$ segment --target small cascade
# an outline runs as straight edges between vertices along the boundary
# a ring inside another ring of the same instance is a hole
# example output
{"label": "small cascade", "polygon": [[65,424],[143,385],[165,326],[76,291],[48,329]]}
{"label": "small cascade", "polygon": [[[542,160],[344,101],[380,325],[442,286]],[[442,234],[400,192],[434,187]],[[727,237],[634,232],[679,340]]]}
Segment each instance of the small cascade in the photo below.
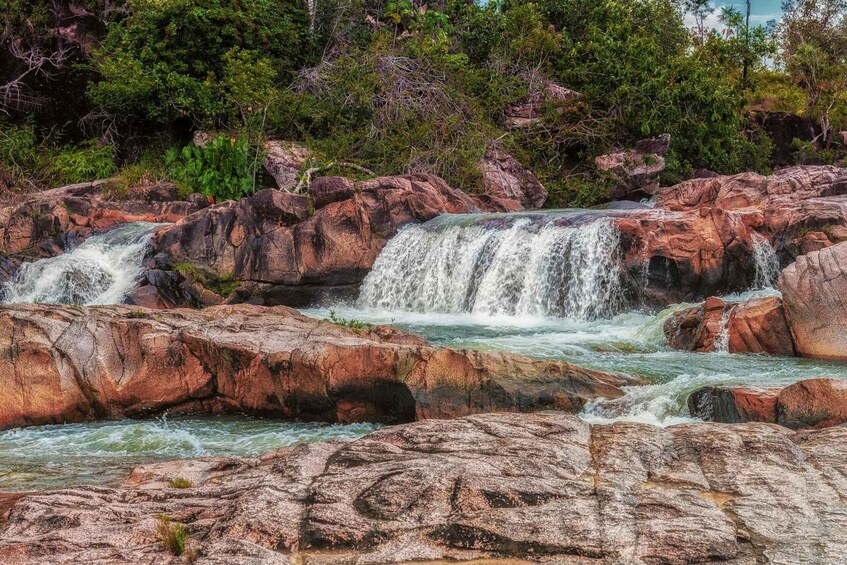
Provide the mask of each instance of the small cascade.
{"label": "small cascade", "polygon": [[64,254],[24,264],[18,271],[13,279],[2,286],[3,303],[36,303],[93,305],[118,304],[128,292],[134,288],[143,273],[143,262],[156,224],[139,222],[126,224],[104,234],[92,236],[78,247]]}
{"label": "small cascade", "polygon": [[753,247],[754,275],[753,289],[758,290],[770,288],[774,288],[781,272],[779,259],[775,251],[768,240],[764,237],[757,233],[753,233],[752,239]]}
{"label": "small cascade", "polygon": [[456,217],[441,217],[425,224],[404,229],[386,245],[362,286],[359,303],[363,307],[399,311],[433,313],[469,313],[487,316],[559,317],[586,320],[609,317],[623,310],[627,303],[622,282],[618,232],[610,220],[600,217],[579,225],[569,225],[543,216],[517,217],[502,222],[462,220]]}
{"label": "small cascade", "polygon": [[717,353],[729,354],[729,324],[733,308],[735,306],[727,305],[724,310],[720,321],[719,332],[714,344],[714,351]]}

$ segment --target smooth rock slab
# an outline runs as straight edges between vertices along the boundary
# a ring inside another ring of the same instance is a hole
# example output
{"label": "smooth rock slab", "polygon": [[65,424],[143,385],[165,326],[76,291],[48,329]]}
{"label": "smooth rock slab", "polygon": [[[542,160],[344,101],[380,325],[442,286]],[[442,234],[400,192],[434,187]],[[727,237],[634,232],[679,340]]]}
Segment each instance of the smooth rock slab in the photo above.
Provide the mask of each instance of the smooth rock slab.
{"label": "smooth rock slab", "polygon": [[[155,517],[162,513],[186,525],[192,546],[203,554],[198,563],[394,563],[421,560],[507,559],[568,564],[716,563],[841,564],[847,551],[847,429],[838,428],[800,433],[767,424],[687,424],[663,429],[641,424],[588,425],[572,415],[479,415],[451,421],[433,420],[379,430],[359,440],[308,445],[268,454],[257,460],[213,460],[156,464],[137,469],[122,488],[84,487],[23,498],[16,504],[0,534],[0,563],[174,563],[156,540]],[[176,476],[190,477],[193,488],[168,489],[165,481]]]}
{"label": "smooth rock slab", "polygon": [[430,347],[420,338],[388,328],[353,330],[305,316],[287,307],[269,308],[247,305],[213,307],[200,311],[181,309],[163,311],[134,307],[71,307],[36,305],[0,305],[0,429],[28,425],[74,422],[151,415],[165,411],[187,413],[243,413],[267,417],[332,422],[367,422],[400,423],[422,418],[451,417],[496,410],[523,411],[553,409],[576,413],[590,400],[621,396],[620,386],[640,382],[625,376],[587,370],[559,361],[537,361],[519,355]]}

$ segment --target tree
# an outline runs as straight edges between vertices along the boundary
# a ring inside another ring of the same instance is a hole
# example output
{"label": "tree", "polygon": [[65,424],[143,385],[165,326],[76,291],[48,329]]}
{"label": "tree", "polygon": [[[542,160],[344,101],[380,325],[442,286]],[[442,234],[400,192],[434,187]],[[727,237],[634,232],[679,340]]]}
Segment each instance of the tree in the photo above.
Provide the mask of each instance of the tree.
{"label": "tree", "polygon": [[847,25],[847,0],[788,0],[782,5],[785,13],[779,29],[782,61],[793,80],[802,87],[806,95],[806,114],[820,122],[821,132],[815,141],[820,147],[829,147],[832,141],[833,115],[837,108],[844,109],[847,104]]}
{"label": "tree", "polygon": [[698,44],[702,45],[705,43],[710,31],[706,24],[706,19],[716,11],[711,0],[682,0],[682,7],[685,12],[691,14],[695,21],[694,36]]}

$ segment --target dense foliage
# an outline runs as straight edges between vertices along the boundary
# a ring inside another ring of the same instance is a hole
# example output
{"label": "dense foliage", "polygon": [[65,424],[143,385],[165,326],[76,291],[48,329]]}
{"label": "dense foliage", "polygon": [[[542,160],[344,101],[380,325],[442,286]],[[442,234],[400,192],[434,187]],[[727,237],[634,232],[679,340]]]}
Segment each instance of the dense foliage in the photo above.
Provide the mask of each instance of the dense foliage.
{"label": "dense foliage", "polygon": [[[460,0],[439,0],[426,5],[408,0],[175,0],[88,0],[75,2],[0,0],[4,21],[0,47],[13,56],[0,72],[17,81],[0,94],[0,110],[9,116],[0,126],[0,182],[10,187],[42,186],[114,174],[120,166],[123,179],[167,175],[184,189],[231,199],[255,190],[261,142],[270,137],[300,141],[310,146],[320,162],[355,162],[378,174],[427,171],[441,175],[454,185],[470,192],[480,189],[478,162],[494,139],[540,178],[551,192],[550,205],[588,205],[604,200],[607,184],[591,165],[597,154],[666,132],[672,136],[666,181],[676,181],[703,167],[720,172],[770,169],[771,142],[749,116],[757,111],[788,111],[817,123],[818,138],[797,141],[796,162],[837,157],[835,132],[847,126],[847,0],[791,0],[779,25],[753,26],[741,11],[725,7],[719,15],[721,30],[708,28],[714,5],[706,0],[509,0],[484,6]],[[39,112],[56,112],[38,88],[53,81],[81,91],[86,103],[70,107],[79,114],[64,125],[42,120]],[[508,127],[508,108],[541,95],[543,119],[532,127]],[[578,99],[544,102],[542,94],[549,82],[580,92]],[[204,149],[185,143],[197,127],[222,134]],[[86,35],[65,38],[58,22],[71,21]],[[33,53],[43,56],[36,67],[28,68]],[[693,29],[683,23],[686,12],[693,17]]]}

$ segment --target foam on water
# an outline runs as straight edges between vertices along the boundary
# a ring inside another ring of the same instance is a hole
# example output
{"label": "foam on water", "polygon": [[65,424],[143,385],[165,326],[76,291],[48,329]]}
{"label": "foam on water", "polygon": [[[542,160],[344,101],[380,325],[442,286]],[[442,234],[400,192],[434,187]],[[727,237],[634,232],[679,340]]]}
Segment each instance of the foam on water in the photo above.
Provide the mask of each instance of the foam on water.
{"label": "foam on water", "polygon": [[580,225],[564,225],[555,222],[556,216],[517,217],[495,224],[482,220],[474,222],[467,219],[441,218],[427,224],[409,226],[388,242],[362,286],[359,305],[364,308],[423,313],[468,313],[485,317],[507,316],[520,318],[561,317],[584,320],[608,317],[623,310],[626,304],[625,292],[621,282],[618,232],[609,219],[598,217]]}
{"label": "foam on water", "polygon": [[258,455],[269,450],[316,441],[361,437],[377,427],[369,424],[335,425],[295,422],[283,422],[233,417],[210,418],[189,418],[107,422],[87,424],[55,425],[16,429],[0,432],[0,482],[4,490],[35,490],[84,483],[113,483],[125,479],[130,467],[146,462],[212,456],[228,456],[245,457]]}
{"label": "foam on water", "polygon": [[92,236],[75,249],[54,257],[23,264],[12,280],[4,284],[2,289],[3,303],[36,303],[94,305],[117,304],[136,286],[143,273],[143,261],[156,224],[138,222],[125,224],[104,234]]}

